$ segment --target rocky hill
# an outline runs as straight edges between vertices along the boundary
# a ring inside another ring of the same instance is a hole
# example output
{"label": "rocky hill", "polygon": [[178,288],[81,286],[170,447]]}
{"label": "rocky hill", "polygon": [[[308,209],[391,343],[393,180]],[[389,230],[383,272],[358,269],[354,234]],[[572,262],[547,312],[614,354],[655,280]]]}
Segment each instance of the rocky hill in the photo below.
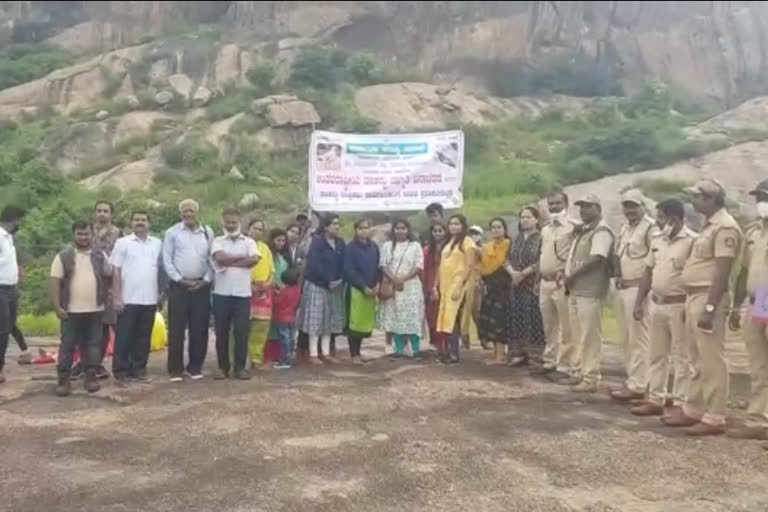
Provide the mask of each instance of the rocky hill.
{"label": "rocky hill", "polygon": [[667,2],[567,2],[553,1],[499,2],[441,1],[432,2],[246,1],[202,2],[2,1],[0,38],[20,42],[48,40],[81,54],[105,52],[190,27],[215,26],[241,40],[264,43],[264,51],[275,53],[309,40],[350,50],[371,52],[404,69],[411,70],[440,83],[463,83],[474,87],[494,87],[494,74],[507,68],[523,72],[573,60],[631,88],[651,77],[662,79],[698,96],[731,104],[766,91],[768,5],[762,2],[721,1]]}

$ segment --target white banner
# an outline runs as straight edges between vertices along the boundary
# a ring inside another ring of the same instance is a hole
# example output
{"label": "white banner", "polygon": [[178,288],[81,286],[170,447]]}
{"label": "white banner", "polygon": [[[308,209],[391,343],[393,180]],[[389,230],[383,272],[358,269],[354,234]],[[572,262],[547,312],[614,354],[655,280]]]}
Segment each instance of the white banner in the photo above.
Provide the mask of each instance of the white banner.
{"label": "white banner", "polygon": [[312,208],[318,211],[350,212],[423,210],[430,203],[440,203],[446,208],[460,208],[463,204],[463,187],[464,137],[462,131],[449,131],[425,134],[343,134],[316,130],[312,135],[309,150],[309,201]]}

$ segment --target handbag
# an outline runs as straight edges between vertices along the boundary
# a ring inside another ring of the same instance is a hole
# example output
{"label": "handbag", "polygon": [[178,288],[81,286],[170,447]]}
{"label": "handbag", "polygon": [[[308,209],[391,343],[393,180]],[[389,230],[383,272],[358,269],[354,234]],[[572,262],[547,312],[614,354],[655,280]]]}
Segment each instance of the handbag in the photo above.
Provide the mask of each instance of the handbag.
{"label": "handbag", "polygon": [[[380,301],[384,301],[394,298],[396,291],[403,291],[403,285],[396,287],[394,282],[386,274],[382,274],[381,282],[380,283],[378,296]],[[405,256],[405,251],[401,256],[398,264],[395,270],[394,274],[397,274]]]}

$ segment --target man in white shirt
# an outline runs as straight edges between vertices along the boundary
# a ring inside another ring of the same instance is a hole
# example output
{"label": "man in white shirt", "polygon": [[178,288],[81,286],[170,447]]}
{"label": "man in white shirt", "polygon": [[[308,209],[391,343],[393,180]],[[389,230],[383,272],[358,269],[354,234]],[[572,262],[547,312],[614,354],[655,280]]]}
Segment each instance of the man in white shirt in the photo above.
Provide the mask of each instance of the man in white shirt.
{"label": "man in white shirt", "polygon": [[260,256],[255,241],[241,233],[240,212],[235,209],[226,209],[223,213],[223,225],[225,234],[214,239],[212,250],[215,274],[213,297],[213,309],[215,324],[218,369],[215,378],[220,379],[228,378],[231,369],[229,344],[230,330],[234,335],[234,377],[243,380],[251,379],[246,367],[248,348],[248,340],[250,328],[251,268],[258,263]]}
{"label": "man in white shirt", "polygon": [[111,262],[113,269],[113,304],[118,314],[115,345],[115,352],[113,358],[113,374],[119,386],[126,387],[129,378],[144,383],[151,382],[146,369],[150,348],[151,335],[156,312],[162,298],[159,276],[162,253],[162,245],[160,239],[149,235],[150,217],[146,211],[133,211],[131,218],[132,234],[118,239],[112,251]]}
{"label": "man in white shirt", "polygon": [[18,302],[16,289],[18,284],[19,272],[15,247],[13,239],[13,234],[18,231],[25,213],[22,208],[12,205],[7,205],[0,213],[0,385],[6,381],[3,372],[5,357],[11,331],[16,323],[17,309]]}

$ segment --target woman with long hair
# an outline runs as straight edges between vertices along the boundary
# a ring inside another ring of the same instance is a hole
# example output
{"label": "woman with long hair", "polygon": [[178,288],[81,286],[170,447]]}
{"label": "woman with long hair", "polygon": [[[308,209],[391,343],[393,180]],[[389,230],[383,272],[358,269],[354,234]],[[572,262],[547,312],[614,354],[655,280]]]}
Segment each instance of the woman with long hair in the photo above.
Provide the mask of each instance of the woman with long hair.
{"label": "woman with long hair", "polygon": [[533,206],[526,206],[519,213],[519,232],[512,246],[508,263],[505,267],[512,280],[511,311],[511,336],[509,348],[509,366],[527,365],[531,352],[540,352],[544,344],[544,334],[538,294],[538,266],[541,249],[541,240],[539,230],[540,212]]}
{"label": "woman with long hair", "polygon": [[[332,363],[338,362],[331,354],[330,347],[322,344],[322,337],[342,333],[344,325],[344,300],[343,267],[345,244],[340,235],[341,223],[338,215],[328,214],[322,218],[320,226],[321,232],[313,236],[307,254],[301,303],[297,317],[297,328],[299,332],[299,347],[309,347],[310,364],[322,364],[319,356],[321,348],[326,361]],[[309,344],[310,337],[320,337],[319,344]]]}
{"label": "woman with long hair", "polygon": [[437,348],[439,357],[447,356],[440,351],[445,349],[445,343],[440,339],[443,335],[437,332],[436,328],[439,296],[436,292],[435,287],[443,247],[447,241],[448,235],[447,228],[445,224],[441,222],[436,222],[432,224],[427,243],[423,250],[424,263],[423,284],[426,305],[425,309],[425,313],[430,339],[430,343]]}
{"label": "woman with long hair", "polygon": [[489,224],[491,240],[484,245],[481,251],[480,270],[484,291],[478,325],[478,333],[482,341],[486,343],[491,342],[494,346],[494,357],[488,364],[500,365],[505,363],[505,349],[509,343],[512,282],[512,278],[505,269],[510,253],[511,241],[508,235],[508,228],[504,219],[498,217],[491,220]]}
{"label": "woman with long hair", "polygon": [[270,231],[269,238],[269,246],[274,261],[275,273],[274,278],[275,286],[278,290],[283,288],[282,273],[292,266],[292,258],[289,246],[287,240],[287,232],[281,228],[276,228]]}
{"label": "woman with long hair", "polygon": [[361,219],[354,223],[355,238],[346,246],[344,258],[344,279],[347,284],[346,297],[346,305],[347,319],[346,332],[349,345],[350,356],[353,364],[364,364],[361,355],[361,345],[363,339],[370,337],[375,326],[379,277],[379,261],[380,257],[378,247],[370,238],[370,221]]}
{"label": "woman with long hair", "polygon": [[251,362],[254,368],[259,368],[264,362],[264,353],[269,334],[273,310],[273,291],[275,283],[275,266],[271,249],[263,240],[265,226],[263,221],[259,219],[252,219],[248,225],[248,236],[255,240],[261,257],[258,263],[252,268],[251,277],[252,296],[251,301],[251,328],[249,338],[249,351]]}
{"label": "woman with long hair", "polygon": [[381,250],[380,269],[388,286],[382,283],[383,288],[391,287],[391,296],[382,298],[379,308],[379,326],[381,330],[392,333],[395,349],[392,358],[397,359],[403,357],[406,343],[410,340],[413,358],[420,358],[420,342],[424,321],[424,295],[420,278],[424,265],[422,247],[414,238],[409,221],[399,218],[392,225],[390,240],[384,243]]}
{"label": "woman with long hair", "polygon": [[303,267],[303,261],[300,257],[299,248],[301,241],[301,227],[296,223],[291,223],[286,228],[286,241],[287,251],[290,255],[290,260],[292,265],[300,269]]}
{"label": "woman with long hair", "polygon": [[436,289],[439,294],[439,302],[437,322],[437,331],[447,337],[447,358],[442,358],[443,362],[457,364],[460,358],[459,347],[462,334],[468,332],[470,317],[470,312],[466,306],[467,300],[467,295],[470,290],[470,281],[476,261],[476,247],[473,241],[468,236],[468,227],[466,218],[462,215],[454,215],[449,219],[448,228],[450,239],[444,246],[436,285]]}

